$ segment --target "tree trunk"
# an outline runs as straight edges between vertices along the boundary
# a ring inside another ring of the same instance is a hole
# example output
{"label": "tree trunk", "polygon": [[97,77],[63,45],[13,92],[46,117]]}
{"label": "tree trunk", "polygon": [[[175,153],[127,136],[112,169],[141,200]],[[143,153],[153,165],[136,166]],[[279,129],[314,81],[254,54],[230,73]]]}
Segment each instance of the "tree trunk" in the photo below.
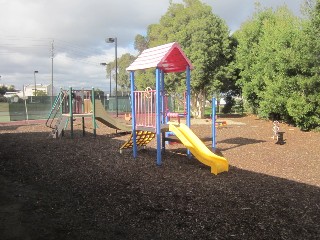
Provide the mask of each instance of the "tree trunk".
{"label": "tree trunk", "polygon": [[196,118],[204,118],[205,111],[205,107],[206,97],[205,91],[202,90],[198,93],[193,94],[192,98],[191,99],[192,106],[191,109],[192,115]]}

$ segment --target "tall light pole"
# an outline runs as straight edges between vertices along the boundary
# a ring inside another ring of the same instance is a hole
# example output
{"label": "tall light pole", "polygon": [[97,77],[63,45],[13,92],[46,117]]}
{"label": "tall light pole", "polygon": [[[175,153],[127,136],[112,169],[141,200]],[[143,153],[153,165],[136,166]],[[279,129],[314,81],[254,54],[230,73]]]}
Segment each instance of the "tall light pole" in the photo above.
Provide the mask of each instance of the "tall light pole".
{"label": "tall light pole", "polygon": [[54,40],[52,40],[51,47],[51,106],[53,106],[53,66],[54,50]]}
{"label": "tall light pole", "polygon": [[114,38],[107,38],[105,39],[106,43],[115,43],[115,69],[116,67],[115,72],[115,79],[116,87],[115,85],[116,97],[115,95],[116,99],[116,115],[118,118],[118,100],[117,91],[118,93],[117,88],[117,70],[118,72],[117,67],[117,37],[112,37]]}
{"label": "tall light pole", "polygon": [[38,71],[34,71],[34,81],[35,91],[34,95],[35,97],[37,92],[36,85],[36,73],[38,73]]}
{"label": "tall light pole", "polygon": [[110,64],[106,63],[100,63],[100,65],[105,66],[106,66],[106,70],[107,72],[107,67],[109,67],[109,74],[110,78],[109,83],[110,84],[109,87],[109,99],[111,96],[111,64],[109,63]]}

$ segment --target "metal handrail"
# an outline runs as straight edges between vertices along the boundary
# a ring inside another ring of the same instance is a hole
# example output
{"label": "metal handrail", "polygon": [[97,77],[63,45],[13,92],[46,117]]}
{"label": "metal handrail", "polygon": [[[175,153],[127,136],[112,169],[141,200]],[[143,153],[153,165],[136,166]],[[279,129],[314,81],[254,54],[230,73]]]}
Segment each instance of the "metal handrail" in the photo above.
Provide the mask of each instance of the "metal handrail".
{"label": "metal handrail", "polygon": [[[45,124],[48,127],[53,128],[52,125],[52,124],[58,113],[62,105],[64,100],[67,96],[66,92],[62,91],[57,95],[57,96],[51,109],[50,114],[49,112],[47,120]],[[51,121],[49,125],[48,122],[50,121],[51,118]],[[62,99],[61,100],[61,95],[63,95]],[[52,118],[52,114],[54,113],[54,115]],[[58,104],[58,108],[57,106]]]}

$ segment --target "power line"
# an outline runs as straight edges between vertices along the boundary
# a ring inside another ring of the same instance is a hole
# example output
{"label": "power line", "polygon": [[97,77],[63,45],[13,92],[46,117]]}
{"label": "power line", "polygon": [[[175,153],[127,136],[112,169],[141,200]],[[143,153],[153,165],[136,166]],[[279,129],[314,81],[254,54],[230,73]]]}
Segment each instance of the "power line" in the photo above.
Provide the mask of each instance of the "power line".
{"label": "power line", "polygon": [[[51,38],[18,37],[15,36],[0,36],[0,55],[19,55],[23,54],[28,50],[47,47],[50,52],[50,57],[52,60],[60,53],[66,53],[69,60],[83,63],[98,66],[100,62],[105,61],[104,56],[98,57],[94,57],[101,54],[101,50],[98,48],[87,47],[85,48],[79,45],[60,39],[54,40]],[[97,60],[88,60],[93,57]],[[53,47],[53,42],[55,43]],[[24,51],[19,51],[21,50],[26,50]]]}

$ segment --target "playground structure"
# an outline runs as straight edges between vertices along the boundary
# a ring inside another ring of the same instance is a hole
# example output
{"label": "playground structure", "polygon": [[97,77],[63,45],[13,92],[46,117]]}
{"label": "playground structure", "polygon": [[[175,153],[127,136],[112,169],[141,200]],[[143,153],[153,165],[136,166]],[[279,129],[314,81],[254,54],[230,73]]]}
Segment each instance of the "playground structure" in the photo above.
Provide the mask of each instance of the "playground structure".
{"label": "playground structure", "polygon": [[[211,168],[211,173],[217,174],[221,172],[228,171],[228,163],[226,159],[217,155],[210,151],[200,139],[194,134],[190,128],[190,72],[193,67],[190,61],[185,55],[177,43],[168,44],[145,50],[126,70],[130,72],[131,90],[131,125],[129,125],[107,112],[101,102],[96,100],[94,96],[94,88],[90,91],[76,91],[71,88],[68,91],[62,90],[55,100],[47,120],[46,125],[52,128],[52,133],[53,137],[58,137],[63,135],[63,131],[70,122],[71,138],[73,138],[73,120],[76,118],[82,118],[82,122],[83,136],[85,132],[84,122],[86,117],[92,117],[92,122],[93,134],[96,135],[96,120],[113,129],[131,132],[129,140],[120,147],[120,152],[124,149],[133,148],[133,157],[137,158],[137,146],[146,146],[152,139],[156,138],[157,148],[157,157],[156,161],[157,165],[162,165],[162,154],[165,150],[165,141],[172,141],[167,133],[172,132],[187,149],[187,154],[190,159],[191,153],[201,162]],[[164,86],[165,74],[173,72],[182,72],[186,70],[186,83],[185,104],[183,116],[186,118],[186,125],[180,123],[180,114],[170,112],[168,108],[168,102]],[[148,68],[156,68],[156,89],[147,88],[145,91],[138,91],[134,89],[134,72],[137,70],[147,69]],[[178,122],[168,121],[173,118],[177,118]]]}
{"label": "playground structure", "polygon": [[94,110],[95,108],[90,106],[91,102],[94,107],[95,104],[94,89],[90,90],[73,90],[70,86],[69,90],[61,90],[57,96],[54,101],[46,122],[46,126],[53,129],[51,133],[52,137],[57,138],[64,135],[64,130],[70,122],[71,138],[73,138],[73,120],[76,118],[82,118],[82,134],[85,135],[85,118],[90,117],[92,118],[93,130],[93,134],[96,135],[95,111]]}
{"label": "playground structure", "polygon": [[55,139],[63,135],[64,131],[70,122],[71,139],[74,135],[73,128],[73,121],[77,118],[82,118],[82,135],[85,135],[85,118],[92,118],[92,127],[94,136],[96,136],[96,130],[97,126],[96,121],[98,121],[107,126],[116,130],[127,131],[131,131],[131,126],[124,121],[120,119],[116,119],[109,113],[105,109],[101,101],[97,101],[94,94],[94,88],[91,90],[73,90],[70,86],[69,90],[61,90],[54,102],[51,110],[49,114],[46,122],[46,126],[52,128],[52,132],[51,134]]}
{"label": "playground structure", "polygon": [[[165,141],[170,139],[166,138],[166,132],[172,131],[176,136],[187,149],[187,156],[191,157],[190,151],[200,162],[211,167],[211,172],[217,174],[221,172],[228,171],[228,163],[226,159],[215,154],[208,149],[205,145],[190,129],[190,119],[191,115],[190,108],[190,87],[191,71],[193,67],[190,61],[181,49],[178,43],[171,43],[144,50],[132,64],[127,69],[130,73],[131,90],[132,102],[131,100],[132,134],[129,143],[133,150],[133,157],[137,158],[137,147],[138,145],[137,130],[143,128],[149,132],[154,132],[157,143],[157,165],[162,165],[162,154],[165,150]],[[178,115],[172,115],[168,113],[166,106],[166,93],[164,87],[165,73],[186,72],[186,91],[185,98],[186,102],[185,109],[186,125],[174,122],[168,122],[168,117]],[[145,91],[135,91],[135,78],[134,74],[136,70],[145,70],[143,69],[155,68],[156,82],[156,89]]]}

